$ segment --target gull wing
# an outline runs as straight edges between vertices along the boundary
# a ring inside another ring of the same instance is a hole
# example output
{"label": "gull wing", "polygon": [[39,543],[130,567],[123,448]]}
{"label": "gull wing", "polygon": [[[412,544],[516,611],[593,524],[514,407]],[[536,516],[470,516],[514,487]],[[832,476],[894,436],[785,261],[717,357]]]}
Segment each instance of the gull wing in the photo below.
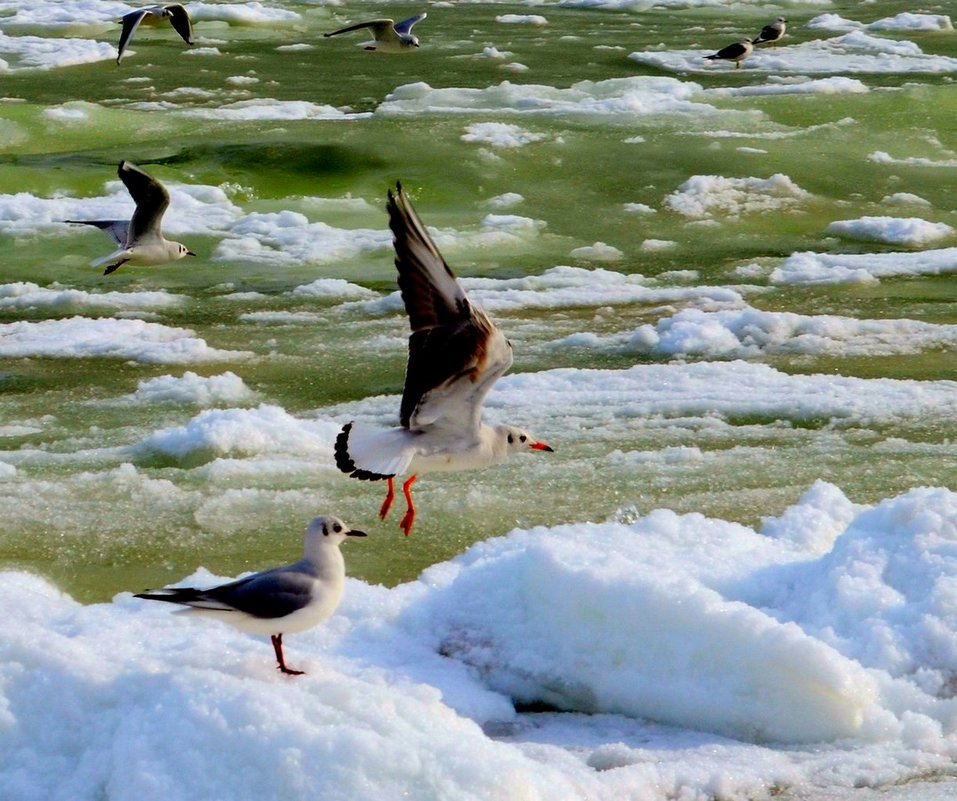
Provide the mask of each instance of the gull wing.
{"label": "gull wing", "polygon": [[122,27],[120,38],[118,45],[118,52],[116,61],[118,65],[134,33],[148,12],[146,9],[140,9],[123,15],[121,19]]}
{"label": "gull wing", "polygon": [[399,287],[410,321],[409,357],[400,412],[401,426],[415,430],[428,425],[449,425],[458,429],[468,426],[478,427],[484,398],[494,383],[512,363],[511,346],[501,332],[483,312],[475,309],[416,214],[401,186],[397,184],[395,195],[390,190],[387,207],[393,234]]}
{"label": "gull wing", "polygon": [[249,576],[205,591],[192,588],[172,588],[149,591],[135,595],[142,598],[176,603],[198,609],[205,609],[242,612],[257,618],[268,619],[284,617],[306,606],[311,600],[314,581],[310,576],[297,571],[279,569]]}
{"label": "gull wing", "polygon": [[136,209],[130,222],[129,242],[130,246],[139,239],[160,236],[161,222],[170,200],[168,192],[160,183],[138,168],[126,161],[121,161],[118,168],[118,175],[126,186],[136,205]]}
{"label": "gull wing", "polygon": [[727,59],[734,59],[739,57],[747,51],[745,44],[739,42],[727,46],[718,51],[712,58]]}
{"label": "gull wing", "polygon": [[122,248],[126,248],[130,222],[126,220],[65,220],[66,223],[88,225],[96,227],[101,230],[115,242],[115,244]]}
{"label": "gull wing", "polygon": [[395,30],[400,34],[407,34],[411,32],[413,26],[427,17],[427,13],[424,12],[404,20],[394,25]]}
{"label": "gull wing", "polygon": [[353,24],[329,33],[325,33],[323,37],[329,37],[349,32],[366,28],[370,28],[375,39],[378,40],[391,37],[394,38],[394,21],[391,19],[379,19]]}
{"label": "gull wing", "polygon": [[168,12],[170,23],[174,29],[188,45],[192,45],[192,23],[189,15],[185,7],[180,4],[172,4],[164,6],[164,10]]}

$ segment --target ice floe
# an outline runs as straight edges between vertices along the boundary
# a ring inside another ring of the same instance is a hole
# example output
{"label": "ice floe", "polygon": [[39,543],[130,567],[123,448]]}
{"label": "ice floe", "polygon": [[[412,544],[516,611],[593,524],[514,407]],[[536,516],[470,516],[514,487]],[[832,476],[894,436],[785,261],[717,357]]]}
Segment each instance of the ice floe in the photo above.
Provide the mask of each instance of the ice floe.
{"label": "ice floe", "polygon": [[806,27],[812,29],[838,31],[868,30],[875,31],[948,31],[953,30],[953,25],[950,17],[946,15],[906,12],[902,12],[892,17],[885,17],[870,23],[866,23],[844,18],[837,14],[827,13],[819,15],[808,21]]}
{"label": "ice floe", "polygon": [[68,38],[55,39],[35,36],[10,36],[0,31],[0,72],[39,69],[45,70],[114,59],[116,54],[115,45],[86,39]]}
{"label": "ice floe", "polygon": [[252,355],[248,352],[215,349],[188,329],[171,327],[141,320],[128,319],[71,317],[71,318],[33,322],[24,321],[0,324],[0,358],[98,358],[121,359],[150,364],[184,364],[245,359]]}
{"label": "ice floe", "polygon": [[706,219],[718,216],[732,218],[750,214],[794,211],[813,197],[787,176],[779,173],[766,178],[749,177],[739,178],[710,175],[694,175],[664,198],[664,205],[681,215],[696,219]]}
{"label": "ice floe", "polygon": [[884,216],[868,216],[857,219],[835,221],[828,225],[827,232],[846,238],[917,247],[929,245],[953,236],[954,228],[944,223],[934,223],[918,218],[899,218]]}
{"label": "ice floe", "polygon": [[221,374],[209,376],[201,376],[191,371],[185,371],[181,376],[165,375],[139,381],[136,391],[125,398],[131,402],[153,404],[173,404],[203,406],[247,404],[255,400],[256,395],[239,376],[230,371]]}
{"label": "ice floe", "polygon": [[461,138],[465,142],[485,144],[501,148],[515,148],[550,138],[546,134],[530,132],[514,124],[494,122],[479,122],[467,126]]}
{"label": "ice floe", "polygon": [[794,253],[771,273],[770,280],[772,284],[814,284],[877,283],[881,278],[899,276],[934,275],[957,272],[957,247],[917,252],[865,254],[828,254],[809,252]]}
{"label": "ice floe", "polygon": [[37,310],[57,312],[69,310],[126,311],[163,310],[179,307],[188,302],[188,297],[173,294],[163,290],[120,292],[91,292],[55,284],[45,288],[31,282],[16,282],[0,285],[0,310]]}

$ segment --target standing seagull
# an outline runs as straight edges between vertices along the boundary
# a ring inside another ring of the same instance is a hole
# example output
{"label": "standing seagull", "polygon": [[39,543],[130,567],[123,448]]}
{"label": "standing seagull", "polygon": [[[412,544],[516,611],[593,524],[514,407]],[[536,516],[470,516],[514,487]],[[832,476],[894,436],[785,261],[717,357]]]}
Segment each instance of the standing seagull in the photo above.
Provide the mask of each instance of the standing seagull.
{"label": "standing seagull", "polygon": [[777,17],[773,22],[763,27],[759,35],[752,40],[752,44],[757,45],[767,43],[775,43],[785,35],[787,19],[783,17]]}
{"label": "standing seagull", "polygon": [[188,255],[195,256],[193,252],[180,243],[166,240],[162,235],[161,222],[170,200],[167,190],[156,180],[135,166],[124,160],[119,163],[118,174],[136,204],[136,208],[130,220],[67,220],[68,223],[90,225],[102,229],[120,248],[109,255],[91,262],[96,267],[107,265],[103,275],[108,275],[127,262],[136,265],[156,265],[178,260]]}
{"label": "standing seagull", "polygon": [[339,604],[344,587],[345,573],[344,560],[339,547],[346,537],[365,537],[365,532],[349,529],[338,517],[322,516],[311,521],[306,529],[304,558],[295,563],[261,572],[205,590],[190,588],[169,588],[147,591],[134,597],[180,604],[188,607],[184,612],[222,620],[250,634],[270,634],[280,672],[291,675],[301,675],[303,671],[290,669],[285,663],[282,646],[283,633],[298,633],[315,626],[330,617]]}
{"label": "standing seagull", "polygon": [[418,38],[411,33],[413,26],[422,20],[428,15],[424,12],[395,24],[392,19],[380,19],[354,24],[329,33],[324,33],[325,38],[365,28],[371,29],[373,40],[363,45],[364,50],[397,53],[409,52],[420,46]]}
{"label": "standing seagull", "polygon": [[117,63],[118,65],[134,33],[140,25],[158,26],[167,18],[174,29],[188,45],[192,45],[192,23],[186,8],[180,4],[172,4],[164,6],[155,5],[135,10],[122,16],[121,20],[122,28],[118,48]]}
{"label": "standing seagull", "polygon": [[409,474],[402,488],[408,508],[399,525],[408,537],[416,516],[410,488],[419,473],[454,471],[481,468],[501,462],[512,453],[553,450],[521,429],[508,425],[489,426],[482,421],[482,403],[495,382],[512,364],[512,347],[503,334],[481,310],[474,308],[397,182],[395,195],[389,191],[387,208],[394,239],[399,288],[410,320],[409,356],[400,411],[401,427],[375,431],[354,430],[352,421],[343,427],[334,445],[337,468],[358,480],[388,480],[388,491],[378,515],[384,520],[394,499],[394,476]]}
{"label": "standing seagull", "polygon": [[750,39],[744,38],[738,42],[723,48],[714,54],[703,57],[709,60],[734,60],[736,69],[740,68],[740,62],[752,53],[753,49],[753,45]]}

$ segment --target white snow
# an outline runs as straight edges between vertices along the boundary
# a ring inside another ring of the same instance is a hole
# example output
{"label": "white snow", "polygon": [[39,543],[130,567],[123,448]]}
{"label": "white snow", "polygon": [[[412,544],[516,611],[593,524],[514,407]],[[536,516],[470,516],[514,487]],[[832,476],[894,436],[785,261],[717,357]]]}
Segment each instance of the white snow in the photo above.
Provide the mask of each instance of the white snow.
{"label": "white snow", "polygon": [[664,199],[664,204],[681,215],[696,219],[709,219],[717,216],[735,218],[749,214],[792,211],[800,208],[802,204],[813,197],[787,176],[777,173],[765,179],[756,177],[737,178],[711,175],[694,175]]}
{"label": "white snow", "polygon": [[847,238],[918,247],[925,246],[950,237],[954,234],[954,228],[944,223],[934,223],[918,218],[899,218],[883,216],[868,216],[857,219],[836,221],[828,225],[826,232]]}
{"label": "white snow", "polygon": [[35,322],[22,321],[0,325],[0,358],[109,358],[156,364],[182,364],[244,359],[252,355],[250,352],[221,350],[211,347],[189,329],[171,327],[141,320],[127,319],[73,317]]}

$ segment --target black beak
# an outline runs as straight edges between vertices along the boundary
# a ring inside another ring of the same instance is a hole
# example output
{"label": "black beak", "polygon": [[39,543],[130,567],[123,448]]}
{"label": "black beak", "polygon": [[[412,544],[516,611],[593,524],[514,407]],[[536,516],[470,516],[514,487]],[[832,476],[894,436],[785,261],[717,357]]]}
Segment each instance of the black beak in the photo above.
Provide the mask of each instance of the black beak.
{"label": "black beak", "polygon": [[192,256],[196,256],[197,255],[193,252],[188,250],[186,251],[186,255]]}
{"label": "black beak", "polygon": [[366,533],[360,530],[350,530],[346,532],[346,536],[362,537],[366,537],[367,535]]}

